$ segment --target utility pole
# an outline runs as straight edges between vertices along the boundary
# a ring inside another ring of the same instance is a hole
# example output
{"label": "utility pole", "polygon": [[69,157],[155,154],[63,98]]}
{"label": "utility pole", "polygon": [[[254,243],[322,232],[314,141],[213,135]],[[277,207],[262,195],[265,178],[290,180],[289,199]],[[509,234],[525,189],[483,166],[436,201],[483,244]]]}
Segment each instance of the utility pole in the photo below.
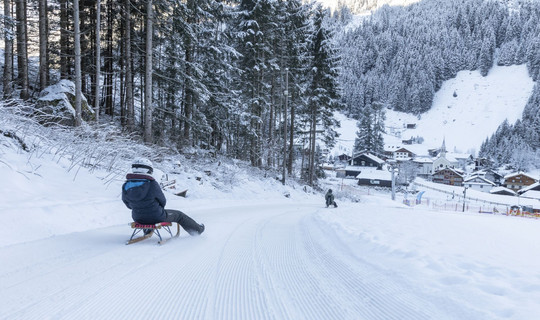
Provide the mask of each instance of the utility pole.
{"label": "utility pole", "polygon": [[463,194],[463,205],[462,212],[466,211],[465,210],[465,203],[466,193],[467,187],[464,187]]}
{"label": "utility pole", "polygon": [[398,164],[390,162],[389,165],[388,169],[391,173],[391,187],[392,189],[391,198],[394,202],[395,198],[395,174],[398,170],[398,168],[394,166]]}
{"label": "utility pole", "polygon": [[284,143],[283,150],[283,178],[282,180],[284,186],[286,182],[286,178],[287,156],[287,118],[288,98],[288,94],[289,96],[288,89],[288,68],[285,68],[285,86],[286,88],[284,92],[285,97],[284,114],[284,134],[283,139]]}

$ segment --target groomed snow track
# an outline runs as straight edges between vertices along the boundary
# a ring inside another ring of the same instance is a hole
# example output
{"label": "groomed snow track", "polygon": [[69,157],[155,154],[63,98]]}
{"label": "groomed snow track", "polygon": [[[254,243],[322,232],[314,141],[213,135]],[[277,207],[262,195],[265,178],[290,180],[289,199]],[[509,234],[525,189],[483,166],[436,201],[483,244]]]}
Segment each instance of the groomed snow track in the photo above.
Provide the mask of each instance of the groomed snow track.
{"label": "groomed snow track", "polygon": [[373,260],[368,248],[350,246],[329,226],[324,225],[317,217],[321,211],[324,215],[330,210],[312,204],[293,206],[288,203],[269,206],[253,206],[221,208],[217,214],[208,210],[193,213],[208,228],[201,237],[190,237],[184,232],[179,239],[159,247],[152,238],[130,246],[123,245],[131,230],[125,225],[59,236],[0,248],[1,266],[0,319],[283,319],[475,319],[473,310],[463,310],[442,296],[401,277],[398,270],[390,270]]}

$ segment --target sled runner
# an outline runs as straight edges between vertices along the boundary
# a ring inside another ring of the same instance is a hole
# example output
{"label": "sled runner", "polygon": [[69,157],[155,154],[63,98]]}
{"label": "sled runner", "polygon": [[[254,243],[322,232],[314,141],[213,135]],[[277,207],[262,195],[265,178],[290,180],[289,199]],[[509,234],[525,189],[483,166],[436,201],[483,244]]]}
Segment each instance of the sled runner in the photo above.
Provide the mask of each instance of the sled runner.
{"label": "sled runner", "polygon": [[[171,222],[162,222],[155,224],[141,224],[137,222],[133,222],[129,225],[134,229],[131,237],[126,243],[126,245],[132,244],[149,238],[155,233],[159,238],[158,244],[164,244],[167,240],[178,237],[180,233],[180,226],[177,222],[177,231],[174,236],[170,228],[173,223]],[[163,239],[160,233],[159,229],[165,230],[170,236],[171,238]],[[142,236],[134,237],[139,234],[142,233]]]}

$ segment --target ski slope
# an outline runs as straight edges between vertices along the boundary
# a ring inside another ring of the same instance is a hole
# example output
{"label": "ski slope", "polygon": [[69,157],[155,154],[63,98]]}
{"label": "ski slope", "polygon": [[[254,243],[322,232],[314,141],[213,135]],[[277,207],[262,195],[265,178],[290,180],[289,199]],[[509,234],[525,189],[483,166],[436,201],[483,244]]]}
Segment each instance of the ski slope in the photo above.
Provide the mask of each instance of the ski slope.
{"label": "ski slope", "polygon": [[[482,143],[494,133],[506,119],[510,125],[522,118],[522,113],[533,91],[534,82],[528,73],[526,65],[513,65],[511,66],[494,66],[485,77],[481,76],[479,71],[459,71],[455,77],[444,82],[439,90],[435,93],[432,108],[419,116],[391,110],[386,110],[385,130],[384,138],[385,146],[404,146],[402,140],[419,137],[423,139],[423,143],[406,146],[424,155],[428,154],[427,149],[440,148],[444,140],[448,151],[452,152],[477,154]],[[344,153],[351,155],[358,129],[355,120],[348,118],[337,112],[335,116],[341,123],[340,136],[334,149],[330,154],[337,156]],[[406,124],[415,124],[417,128],[407,129]]]}

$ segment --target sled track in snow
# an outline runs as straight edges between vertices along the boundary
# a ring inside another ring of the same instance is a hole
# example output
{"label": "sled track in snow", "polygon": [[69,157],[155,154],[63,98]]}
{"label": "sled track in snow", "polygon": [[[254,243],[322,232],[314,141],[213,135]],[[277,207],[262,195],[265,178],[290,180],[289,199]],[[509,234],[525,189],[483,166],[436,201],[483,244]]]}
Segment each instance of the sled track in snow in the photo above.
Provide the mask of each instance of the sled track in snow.
{"label": "sled track in snow", "polygon": [[426,304],[409,302],[407,298],[412,293],[385,280],[381,272],[364,267],[355,267],[360,262],[344,257],[339,257],[339,248],[324,249],[318,242],[323,239],[322,243],[327,243],[328,235],[313,225],[307,225],[308,218],[289,213],[278,218],[282,220],[292,219],[296,220],[276,227],[276,223],[267,223],[257,236],[259,261],[264,261],[261,266],[267,269],[267,286],[277,288],[276,293],[270,296],[281,299],[273,303],[282,311],[276,314],[276,319],[427,319],[431,318],[426,311]]}
{"label": "sled track in snow", "polygon": [[0,319],[221,319],[225,320],[250,319],[264,320],[278,319],[341,319],[367,320],[384,319],[446,319],[474,319],[474,315],[439,296],[434,296],[427,290],[400,278],[396,271],[383,268],[365,258],[361,248],[351,248],[341,241],[334,231],[316,219],[319,208],[306,206],[292,207],[288,204],[262,207],[229,208],[230,214],[217,216],[209,215],[204,221],[209,222],[207,230],[201,237],[191,237],[182,232],[179,238],[158,247],[156,236],[131,246],[122,245],[130,231],[126,225],[55,237],[8,247],[0,247],[0,255],[11,258],[0,268],[1,298],[7,307],[0,309]]}

